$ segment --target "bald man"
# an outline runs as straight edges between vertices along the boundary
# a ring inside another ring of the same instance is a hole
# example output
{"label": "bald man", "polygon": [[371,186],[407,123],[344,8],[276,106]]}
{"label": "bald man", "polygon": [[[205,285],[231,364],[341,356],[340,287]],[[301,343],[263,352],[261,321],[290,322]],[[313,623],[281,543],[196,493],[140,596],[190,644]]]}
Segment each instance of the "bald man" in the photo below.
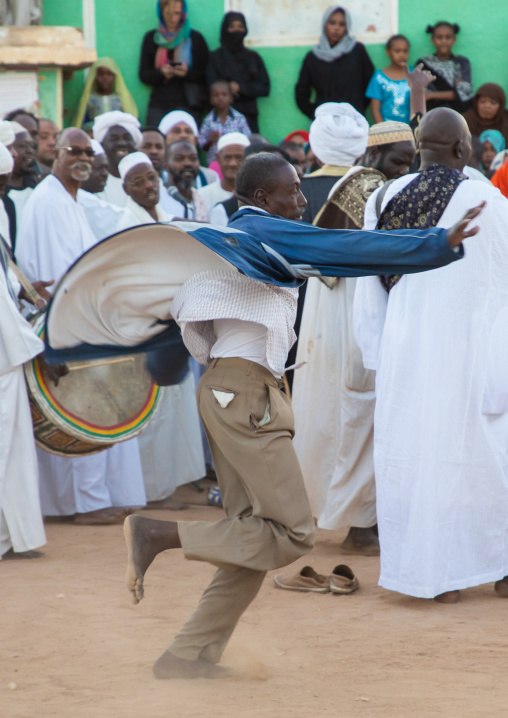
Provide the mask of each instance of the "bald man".
{"label": "bald man", "polygon": [[[94,155],[88,135],[80,129],[68,128],[61,133],[55,147],[55,159],[51,174],[38,185],[27,203],[16,246],[16,257],[23,272],[32,280],[36,278],[58,280],[75,260],[95,244],[97,240],[88,223],[83,208],[77,201],[78,189],[90,176]],[[145,497],[138,446],[136,438],[90,457],[69,458],[53,455],[37,449],[43,515],[75,515],[75,523],[109,524],[121,522],[127,513],[124,507],[145,505]]]}
{"label": "bald man", "polygon": [[508,407],[502,395],[505,388],[494,367],[505,358],[496,347],[507,334],[508,305],[508,203],[498,190],[480,181],[468,179],[462,172],[471,153],[471,137],[464,118],[447,108],[430,111],[422,120],[419,133],[421,172],[404,176],[391,184],[379,203],[375,192],[366,205],[365,228],[404,228],[445,227],[483,199],[487,204],[477,223],[480,230],[474,242],[466,240],[464,261],[421,275],[392,275],[358,280],[355,302],[356,332],[366,368],[377,370],[374,445],[378,520],[381,551],[380,586],[405,594],[454,604],[459,598],[459,590],[493,581],[498,595],[508,598],[508,552],[504,536],[508,535]]}

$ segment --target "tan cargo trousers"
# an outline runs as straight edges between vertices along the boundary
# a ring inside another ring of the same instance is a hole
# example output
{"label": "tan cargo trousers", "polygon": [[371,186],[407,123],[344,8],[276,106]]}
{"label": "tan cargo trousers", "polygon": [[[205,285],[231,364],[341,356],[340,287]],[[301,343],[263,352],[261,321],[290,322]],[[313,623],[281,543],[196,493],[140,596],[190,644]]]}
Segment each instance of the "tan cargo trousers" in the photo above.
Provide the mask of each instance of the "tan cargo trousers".
{"label": "tan cargo trousers", "polygon": [[299,464],[293,448],[294,422],[289,398],[280,390],[281,383],[265,368],[253,362],[238,358],[214,359],[198,384],[197,397],[200,413],[209,441],[227,518],[214,522],[179,522],[178,531],[185,558],[213,563],[218,569],[191,617],[169,647],[169,651],[183,659],[218,662],[238,620],[257,594],[267,571],[290,564],[313,549],[314,524]]}

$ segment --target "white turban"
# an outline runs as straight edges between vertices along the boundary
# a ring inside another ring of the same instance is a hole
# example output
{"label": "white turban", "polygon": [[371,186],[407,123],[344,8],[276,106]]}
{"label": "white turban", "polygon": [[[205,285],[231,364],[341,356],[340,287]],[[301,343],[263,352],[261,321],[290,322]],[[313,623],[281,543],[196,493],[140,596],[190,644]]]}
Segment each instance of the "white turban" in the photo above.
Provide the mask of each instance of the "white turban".
{"label": "white turban", "polygon": [[10,146],[14,142],[15,138],[15,132],[11,122],[3,120],[0,123],[0,142],[6,146]]}
{"label": "white turban", "polygon": [[4,144],[0,142],[0,175],[6,175],[11,173],[13,168],[14,162],[13,158],[10,152]]}
{"label": "white turban", "polygon": [[309,135],[310,146],[317,158],[323,163],[335,166],[352,166],[355,160],[363,155],[367,146],[369,127],[367,120],[348,103],[334,103],[330,102],[320,105],[315,112],[315,119],[311,125]]}
{"label": "white turban", "polygon": [[93,126],[93,138],[102,143],[108,131],[115,126],[120,126],[130,133],[135,143],[135,147],[139,147],[142,144],[143,138],[140,128],[141,126],[138,120],[133,115],[119,111],[112,111],[101,114],[95,118]]}
{"label": "white turban", "polygon": [[95,139],[91,139],[91,145],[96,157],[97,156],[103,154],[105,154],[104,148],[102,146],[100,142]]}
{"label": "white turban", "polygon": [[249,138],[245,135],[239,132],[232,132],[222,135],[219,139],[217,145],[217,151],[220,151],[226,147],[235,145],[244,147],[245,148],[250,146],[250,142]]}
{"label": "white turban", "polygon": [[130,170],[139,165],[143,165],[144,164],[153,167],[152,163],[150,159],[145,153],[141,152],[135,152],[127,155],[119,162],[118,167],[118,171],[123,181],[126,177]]}
{"label": "white turban", "polygon": [[158,129],[165,137],[171,129],[176,125],[180,123],[184,123],[190,127],[195,137],[198,137],[198,127],[196,121],[189,113],[179,110],[171,112],[164,116],[159,125]]}

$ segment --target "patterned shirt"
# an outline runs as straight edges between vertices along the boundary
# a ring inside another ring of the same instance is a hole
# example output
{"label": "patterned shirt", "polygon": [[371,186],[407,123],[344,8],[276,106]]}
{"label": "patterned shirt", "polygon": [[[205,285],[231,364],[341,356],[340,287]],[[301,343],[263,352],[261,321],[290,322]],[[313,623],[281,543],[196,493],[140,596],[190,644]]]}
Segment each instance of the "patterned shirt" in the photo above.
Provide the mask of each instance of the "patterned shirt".
{"label": "patterned shirt", "polygon": [[380,111],[384,121],[397,121],[409,123],[410,117],[410,89],[406,80],[393,80],[387,77],[381,70],[377,70],[372,77],[366,91],[366,96],[371,99],[375,99],[379,100],[381,104]]}
{"label": "patterned shirt", "polygon": [[[212,133],[217,131],[222,135],[234,132],[239,132],[250,138],[252,134],[244,115],[231,107],[228,116],[224,125],[218,117],[214,109],[204,119],[199,132],[198,140],[199,146],[203,148]],[[217,149],[217,143],[215,143],[207,150],[207,160],[209,165],[215,160]]]}

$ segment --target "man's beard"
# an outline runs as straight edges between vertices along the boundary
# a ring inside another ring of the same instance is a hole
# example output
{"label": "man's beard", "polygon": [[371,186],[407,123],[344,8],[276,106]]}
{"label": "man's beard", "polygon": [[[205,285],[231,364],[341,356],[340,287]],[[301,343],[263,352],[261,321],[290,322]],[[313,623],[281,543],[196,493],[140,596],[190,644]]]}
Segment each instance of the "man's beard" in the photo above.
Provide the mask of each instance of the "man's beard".
{"label": "man's beard", "polygon": [[92,169],[90,163],[80,161],[75,163],[70,166],[70,172],[72,179],[79,182],[83,182],[88,180],[90,176]]}
{"label": "man's beard", "polygon": [[[197,174],[192,173],[186,174],[190,171],[186,169],[179,174],[175,176],[175,183],[179,190],[187,191],[193,187],[194,187]],[[183,172],[187,173],[183,176]]]}

